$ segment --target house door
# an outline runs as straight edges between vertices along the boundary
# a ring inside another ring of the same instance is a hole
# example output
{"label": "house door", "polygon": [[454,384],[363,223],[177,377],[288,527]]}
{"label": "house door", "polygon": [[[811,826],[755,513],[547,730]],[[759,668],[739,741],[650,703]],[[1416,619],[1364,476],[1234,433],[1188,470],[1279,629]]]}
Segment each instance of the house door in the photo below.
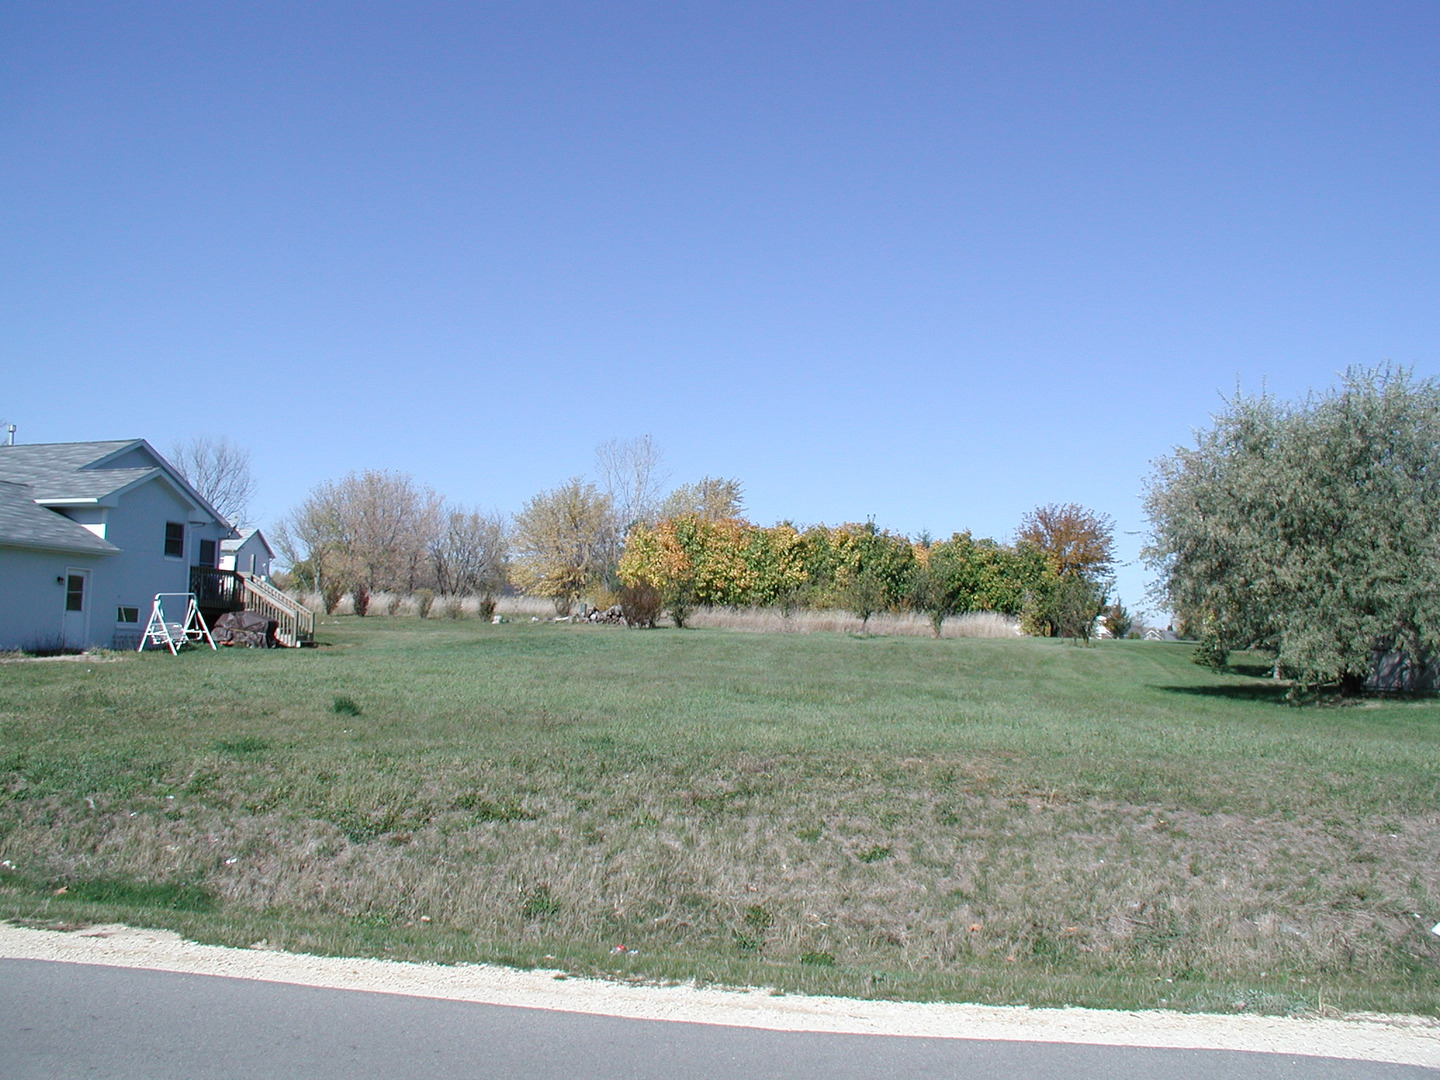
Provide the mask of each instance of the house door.
{"label": "house door", "polygon": [[65,580],[65,599],[62,629],[63,646],[67,648],[85,648],[88,644],[90,601],[90,570],[67,566]]}

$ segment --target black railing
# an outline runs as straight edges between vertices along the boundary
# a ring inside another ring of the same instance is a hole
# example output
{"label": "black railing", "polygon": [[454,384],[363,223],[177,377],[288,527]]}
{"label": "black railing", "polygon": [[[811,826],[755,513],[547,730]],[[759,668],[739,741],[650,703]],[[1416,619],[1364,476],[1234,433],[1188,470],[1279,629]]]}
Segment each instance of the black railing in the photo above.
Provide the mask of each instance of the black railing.
{"label": "black railing", "polygon": [[245,589],[241,576],[234,571],[195,566],[190,569],[190,591],[195,594],[198,606],[203,610],[239,611],[245,609]]}

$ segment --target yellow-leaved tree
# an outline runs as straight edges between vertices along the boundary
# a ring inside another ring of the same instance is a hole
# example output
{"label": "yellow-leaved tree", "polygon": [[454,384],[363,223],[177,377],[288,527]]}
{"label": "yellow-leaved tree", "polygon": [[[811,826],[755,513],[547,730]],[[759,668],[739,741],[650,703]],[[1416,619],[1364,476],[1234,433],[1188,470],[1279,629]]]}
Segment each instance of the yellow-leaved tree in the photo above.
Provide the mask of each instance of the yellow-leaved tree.
{"label": "yellow-leaved tree", "polygon": [[575,602],[601,581],[608,553],[612,550],[614,524],[610,497],[577,476],[558,488],[533,496],[516,517],[514,528],[514,581],[526,592],[551,599],[560,614],[568,614]]}

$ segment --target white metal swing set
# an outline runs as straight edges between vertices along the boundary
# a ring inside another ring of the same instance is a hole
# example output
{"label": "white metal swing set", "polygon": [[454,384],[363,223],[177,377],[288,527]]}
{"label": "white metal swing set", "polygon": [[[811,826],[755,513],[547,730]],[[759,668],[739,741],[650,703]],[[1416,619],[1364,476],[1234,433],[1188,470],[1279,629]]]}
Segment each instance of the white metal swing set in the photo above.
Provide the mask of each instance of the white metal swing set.
{"label": "white metal swing set", "polygon": [[[136,651],[143,651],[147,645],[166,646],[173,655],[187,644],[207,642],[213,651],[217,648],[210,631],[202,616],[194,593],[160,593],[155,595],[150,616]],[[183,604],[185,613],[182,621],[173,617]]]}

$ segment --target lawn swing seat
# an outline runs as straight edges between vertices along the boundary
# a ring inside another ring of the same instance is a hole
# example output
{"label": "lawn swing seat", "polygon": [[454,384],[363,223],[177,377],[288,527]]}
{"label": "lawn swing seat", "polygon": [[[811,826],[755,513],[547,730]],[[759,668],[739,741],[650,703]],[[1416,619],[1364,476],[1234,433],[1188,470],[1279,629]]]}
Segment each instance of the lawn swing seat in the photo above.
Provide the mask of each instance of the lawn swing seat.
{"label": "lawn swing seat", "polygon": [[[147,645],[166,646],[173,655],[187,644],[207,642],[212,650],[216,650],[216,644],[200,612],[195,593],[160,593],[155,595],[150,616],[136,651],[143,651]],[[175,617],[183,610],[183,618]]]}

